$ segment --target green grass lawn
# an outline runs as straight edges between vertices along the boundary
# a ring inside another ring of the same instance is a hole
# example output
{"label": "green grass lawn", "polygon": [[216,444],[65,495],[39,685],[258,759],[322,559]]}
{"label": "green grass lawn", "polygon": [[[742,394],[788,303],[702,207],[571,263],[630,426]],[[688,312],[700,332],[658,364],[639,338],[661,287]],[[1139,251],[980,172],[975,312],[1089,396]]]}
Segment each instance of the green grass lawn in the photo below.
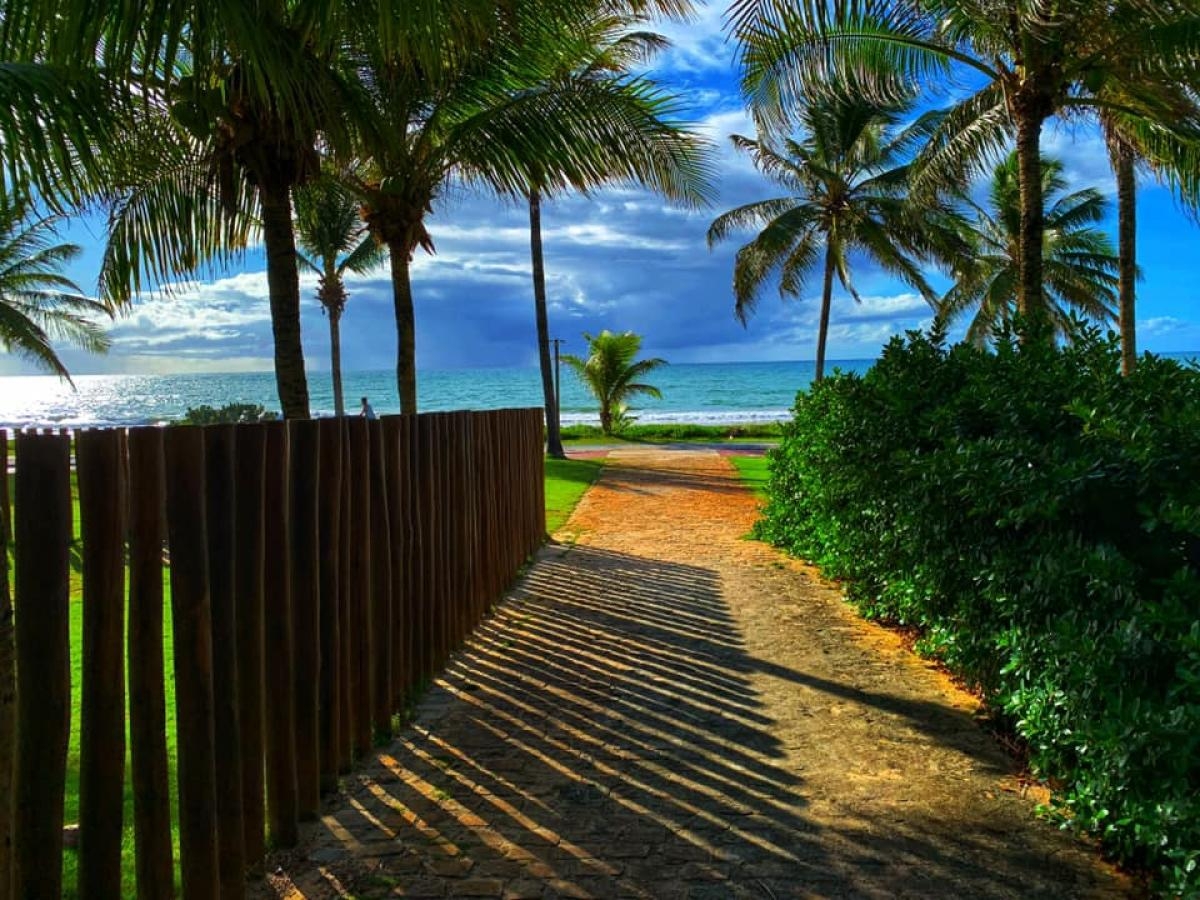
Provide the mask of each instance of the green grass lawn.
{"label": "green grass lawn", "polygon": [[566,522],[585,491],[595,480],[603,464],[601,459],[577,459],[559,460],[547,458],[545,462],[546,518],[547,533],[552,534]]}
{"label": "green grass lawn", "polygon": [[729,456],[729,461],[734,465],[743,480],[756,496],[765,501],[767,497],[767,485],[769,477],[769,462],[765,455]]}
{"label": "green grass lawn", "polygon": [[[72,707],[70,741],[68,751],[65,808],[65,822],[78,822],[81,709],[83,607],[78,553],[73,553],[70,589],[70,620]],[[586,489],[595,479],[603,463],[599,460],[547,460],[545,464],[547,530],[552,533],[566,521]],[[169,573],[164,570],[164,657],[167,712],[166,731],[173,821],[177,820],[177,806],[175,770],[176,758],[176,723],[174,715],[174,682]],[[135,874],[132,784],[127,762],[123,824],[122,896],[136,896]],[[77,853],[69,848],[64,854],[63,879],[64,897],[77,898]],[[79,535],[78,497],[73,484],[77,543]],[[173,827],[177,878],[179,845],[177,828]]]}

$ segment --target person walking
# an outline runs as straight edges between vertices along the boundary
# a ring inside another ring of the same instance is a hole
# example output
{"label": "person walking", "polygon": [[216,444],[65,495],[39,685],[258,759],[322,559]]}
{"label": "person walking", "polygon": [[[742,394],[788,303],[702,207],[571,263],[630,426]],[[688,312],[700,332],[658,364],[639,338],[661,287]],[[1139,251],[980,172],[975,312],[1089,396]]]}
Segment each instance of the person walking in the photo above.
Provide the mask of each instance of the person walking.
{"label": "person walking", "polygon": [[361,408],[360,415],[369,420],[374,420],[378,418],[372,406],[369,404],[367,396],[363,396],[361,399]]}

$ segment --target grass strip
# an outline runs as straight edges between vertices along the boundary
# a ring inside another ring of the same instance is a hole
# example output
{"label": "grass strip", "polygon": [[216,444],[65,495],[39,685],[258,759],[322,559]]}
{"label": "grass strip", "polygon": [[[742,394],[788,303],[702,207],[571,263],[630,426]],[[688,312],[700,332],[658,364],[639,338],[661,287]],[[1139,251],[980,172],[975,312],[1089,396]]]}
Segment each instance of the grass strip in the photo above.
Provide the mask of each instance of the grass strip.
{"label": "grass strip", "polygon": [[734,455],[727,458],[737,470],[742,480],[752,491],[756,497],[764,501],[767,499],[767,488],[770,470],[768,457],[764,455]]}

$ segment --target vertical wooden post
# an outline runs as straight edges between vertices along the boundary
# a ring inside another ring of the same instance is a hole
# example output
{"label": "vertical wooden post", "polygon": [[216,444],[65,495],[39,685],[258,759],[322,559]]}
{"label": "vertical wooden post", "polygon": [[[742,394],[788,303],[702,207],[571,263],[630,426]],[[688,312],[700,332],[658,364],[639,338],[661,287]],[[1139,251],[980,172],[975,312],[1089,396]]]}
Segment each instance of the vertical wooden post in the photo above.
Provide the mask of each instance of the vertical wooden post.
{"label": "vertical wooden post", "polygon": [[17,702],[16,807],[14,822],[14,895],[22,900],[58,900],[61,894],[62,838],[66,760],[70,715],[69,574],[72,515],[70,484],[70,442],[67,438],[26,433],[16,437],[15,524],[15,641],[17,665]]}
{"label": "vertical wooden post", "polygon": [[453,645],[452,609],[454,576],[452,559],[453,525],[454,512],[451,497],[450,471],[452,467],[452,414],[440,412],[437,416],[437,427],[438,441],[435,461],[438,493],[437,508],[439,513],[438,546],[440,599],[438,604],[439,622],[439,641],[438,670],[446,665]]}
{"label": "vertical wooden post", "polygon": [[311,420],[289,422],[291,449],[290,481],[292,492],[290,511],[291,530],[290,559],[292,571],[293,666],[293,694],[295,705],[296,770],[298,815],[301,820],[316,819],[320,806],[319,726],[320,632],[320,564],[318,506],[318,482],[320,440],[318,422]]}
{"label": "vertical wooden post", "polygon": [[13,614],[9,582],[8,548],[10,543],[10,515],[8,473],[8,436],[6,430],[0,429],[0,900],[13,900],[13,819],[15,811],[15,797],[14,788],[16,741],[16,667],[13,628]]}
{"label": "vertical wooden post", "polygon": [[352,688],[354,696],[353,732],[355,753],[363,756],[372,750],[372,703],[373,645],[370,632],[372,618],[371,577],[371,555],[373,549],[370,528],[371,515],[370,476],[370,439],[367,419],[355,418],[349,421],[350,443],[352,504],[350,557],[352,584],[349,608],[351,631]]}
{"label": "vertical wooden post", "polygon": [[475,431],[479,447],[480,490],[482,515],[481,524],[481,554],[483,561],[481,567],[484,575],[485,609],[495,598],[495,581],[496,577],[494,511],[496,503],[495,488],[492,477],[492,416],[490,412],[479,412],[477,416]]}
{"label": "vertical wooden post", "polygon": [[237,624],[236,591],[235,426],[230,423],[205,427],[206,497],[211,622],[213,645],[214,732],[216,751],[217,807],[221,897],[235,899],[243,896],[246,863],[243,815],[241,739],[239,717],[239,682],[237,668]]}
{"label": "vertical wooden post", "polygon": [[242,812],[246,862],[250,865],[257,863],[265,853],[264,761],[264,576],[265,534],[264,495],[266,431],[261,425],[247,424],[236,427],[235,452],[235,531],[237,543],[234,560],[235,566],[236,647],[242,768]]}
{"label": "vertical wooden post", "polygon": [[164,606],[162,561],[164,534],[162,510],[165,500],[162,428],[146,427],[129,431],[129,624],[128,628],[131,760],[134,807],[137,888],[139,900],[164,900],[174,895],[166,726],[165,681],[163,646],[163,616]]}
{"label": "vertical wooden post", "polygon": [[264,491],[265,517],[264,628],[265,748],[268,827],[274,843],[281,847],[294,846],[298,839],[298,815],[293,684],[293,634],[291,590],[289,489],[291,469],[286,422],[270,422],[263,425],[266,430],[266,473]]}
{"label": "vertical wooden post", "polygon": [[402,533],[403,549],[403,591],[405,666],[405,683],[404,694],[406,703],[414,696],[420,678],[418,662],[419,620],[419,565],[418,552],[420,524],[416,512],[416,504],[418,494],[416,416],[402,416],[401,432],[402,448],[400,456],[401,478],[403,483],[402,502],[404,529]]}
{"label": "vertical wooden post", "polygon": [[433,512],[434,487],[431,460],[433,453],[432,414],[420,414],[415,417],[416,469],[413,488],[416,492],[415,519],[419,528],[417,554],[418,559],[419,585],[413,596],[418,606],[416,620],[418,656],[418,679],[425,680],[432,676],[434,665],[434,634],[433,630],[435,575]]}
{"label": "vertical wooden post", "polygon": [[470,508],[470,469],[468,453],[470,441],[469,427],[470,413],[460,412],[455,416],[454,471],[452,482],[457,520],[455,530],[456,618],[455,648],[461,647],[473,629],[471,583],[471,532],[473,524]]}
{"label": "vertical wooden post", "polygon": [[341,502],[338,615],[339,619],[339,717],[338,722],[339,772],[348,772],[354,759],[355,705],[357,697],[355,675],[358,662],[356,652],[352,597],[357,587],[353,556],[354,527],[353,523],[354,509],[353,504],[355,460],[350,441],[350,419],[342,419],[339,424],[343,449]]}
{"label": "vertical wooden post", "polygon": [[534,525],[533,547],[531,552],[535,552],[547,539],[545,511],[545,487],[544,454],[542,437],[543,429],[543,412],[536,408],[531,410],[531,448],[530,453],[532,472],[534,483],[533,513]]}
{"label": "vertical wooden post", "polygon": [[207,541],[205,511],[205,471],[203,433],[196,427],[174,427],[164,435],[168,528],[174,637],[180,838],[184,900],[219,897],[219,856],[217,839],[211,617],[207,564]]}
{"label": "vertical wooden post", "polygon": [[431,499],[426,513],[430,524],[430,555],[432,566],[430,598],[432,618],[431,627],[431,677],[443,666],[445,642],[444,633],[446,596],[444,555],[446,510],[443,491],[444,435],[444,414],[434,413],[429,415],[431,440],[430,449],[427,460],[431,492]]}
{"label": "vertical wooden post", "polygon": [[383,427],[391,559],[391,676],[389,701],[394,712],[402,711],[406,685],[406,671],[408,664],[408,651],[406,646],[407,612],[405,608],[406,542],[409,533],[404,502],[405,481],[404,444],[404,419],[399,416],[387,416],[382,419]]}
{"label": "vertical wooden post", "polygon": [[391,602],[391,537],[389,524],[388,489],[382,421],[369,421],[370,449],[369,467],[370,481],[371,587],[371,607],[370,628],[372,648],[372,715],[375,740],[390,739],[392,706],[392,642],[393,614]]}
{"label": "vertical wooden post", "polygon": [[339,609],[342,488],[343,425],[339,419],[322,419],[319,425],[321,471],[319,485],[319,646],[320,658],[319,707],[319,765],[320,791],[327,793],[336,790],[338,773],[341,765],[338,725],[341,716],[340,675],[341,670]]}
{"label": "vertical wooden post", "polygon": [[76,452],[82,550],[82,698],[79,783],[80,797],[78,888],[81,897],[118,896],[121,891],[121,849],[125,759],[124,634],[125,591],[124,578],[124,506],[121,500],[124,471],[120,432],[89,430],[78,433]]}
{"label": "vertical wooden post", "polygon": [[468,578],[468,604],[469,630],[473,631],[481,618],[482,594],[479,561],[480,510],[479,506],[477,457],[478,443],[475,431],[475,413],[467,413],[465,417],[466,444],[462,454],[463,461],[467,519],[467,531],[468,545],[465,556]]}
{"label": "vertical wooden post", "polygon": [[449,512],[447,519],[446,546],[447,583],[449,591],[447,607],[447,638],[445,650],[445,663],[459,645],[460,639],[459,618],[461,598],[462,571],[459,564],[461,516],[459,505],[459,481],[457,472],[460,414],[452,413],[446,415],[446,440],[443,446],[445,456],[444,477],[445,502]]}

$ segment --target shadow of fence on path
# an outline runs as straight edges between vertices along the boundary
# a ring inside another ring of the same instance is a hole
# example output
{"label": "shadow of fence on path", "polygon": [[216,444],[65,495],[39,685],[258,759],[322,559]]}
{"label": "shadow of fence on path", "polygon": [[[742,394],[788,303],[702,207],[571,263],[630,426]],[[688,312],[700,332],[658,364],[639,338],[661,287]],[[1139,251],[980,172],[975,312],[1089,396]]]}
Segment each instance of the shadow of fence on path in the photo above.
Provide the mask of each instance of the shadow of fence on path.
{"label": "shadow of fence on path", "polygon": [[[643,897],[651,898],[948,897],[1000,898],[1072,896],[1070,872],[1046,889],[1046,857],[1008,844],[1002,834],[962,832],[947,841],[945,825],[913,815],[900,822],[850,818],[832,829],[812,821],[802,766],[785,766],[783,748],[752,679],[768,666],[748,655],[714,573],[704,568],[664,563],[579,546],[547,548],[510,600],[482,625],[418,708],[414,725],[347,789],[348,796],[325,819],[310,862],[284,869],[300,896],[315,897],[353,891],[354,896]],[[841,693],[856,702],[896,705],[890,699]],[[790,677],[835,693],[840,689],[792,672]],[[1039,872],[1030,882],[1012,883],[1012,872]]]}

